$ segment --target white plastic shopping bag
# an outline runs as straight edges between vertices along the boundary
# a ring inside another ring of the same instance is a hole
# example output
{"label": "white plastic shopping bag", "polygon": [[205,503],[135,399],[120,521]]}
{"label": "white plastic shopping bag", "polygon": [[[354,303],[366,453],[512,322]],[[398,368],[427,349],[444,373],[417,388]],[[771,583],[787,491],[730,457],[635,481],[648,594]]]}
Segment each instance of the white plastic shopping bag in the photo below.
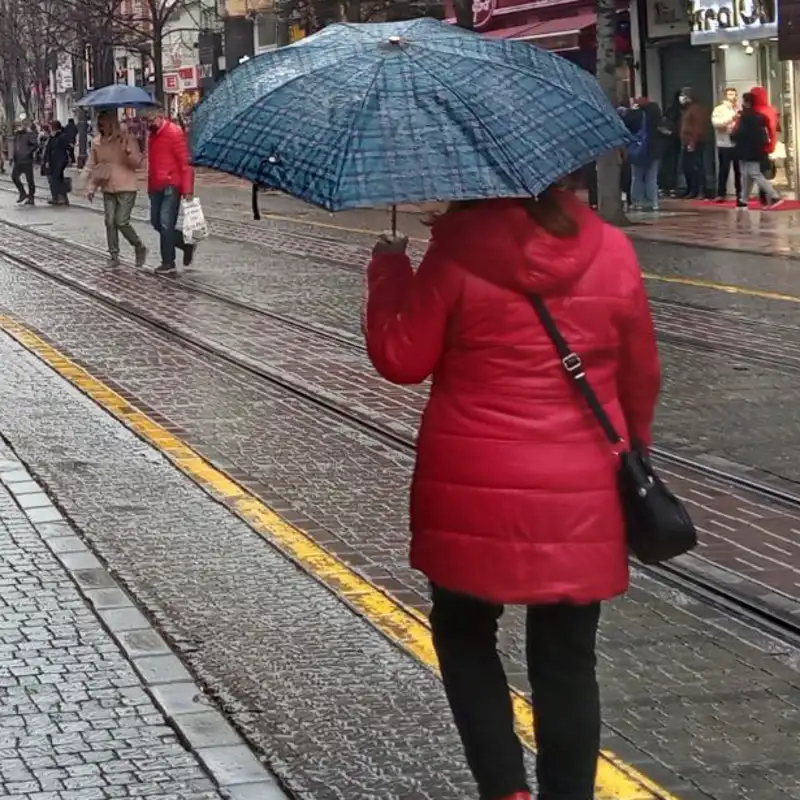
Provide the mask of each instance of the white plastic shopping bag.
{"label": "white plastic shopping bag", "polygon": [[184,239],[187,244],[195,244],[209,236],[209,229],[202,208],[199,198],[194,197],[190,200],[182,200],[181,206],[176,228],[182,231]]}

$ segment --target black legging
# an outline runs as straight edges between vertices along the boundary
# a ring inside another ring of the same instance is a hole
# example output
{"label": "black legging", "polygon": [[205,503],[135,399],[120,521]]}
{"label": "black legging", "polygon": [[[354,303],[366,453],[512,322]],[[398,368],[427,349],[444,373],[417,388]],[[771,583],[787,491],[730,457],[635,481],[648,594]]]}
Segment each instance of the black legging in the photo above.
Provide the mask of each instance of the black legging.
{"label": "black legging", "polygon": [[[526,645],[529,678],[532,692],[537,753],[537,781],[540,800],[563,797],[572,800],[592,800],[600,742],[600,712],[599,691],[595,675],[595,642],[600,613],[600,603],[581,606],[563,604],[528,607]],[[465,749],[466,759],[479,788],[481,800],[495,800],[529,789],[525,772],[521,745],[516,735],[508,684],[497,649],[498,622],[504,609],[498,605],[432,587],[431,627],[447,696]]]}

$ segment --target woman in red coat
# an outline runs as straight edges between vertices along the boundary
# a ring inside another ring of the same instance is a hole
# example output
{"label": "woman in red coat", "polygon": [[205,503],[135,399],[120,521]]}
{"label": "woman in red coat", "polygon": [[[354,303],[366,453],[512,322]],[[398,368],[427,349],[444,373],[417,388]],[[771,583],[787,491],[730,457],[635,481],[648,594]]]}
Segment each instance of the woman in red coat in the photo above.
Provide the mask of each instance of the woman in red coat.
{"label": "woman in red coat", "polygon": [[616,483],[617,460],[597,423],[576,392],[525,293],[540,293],[571,347],[582,357],[589,377],[611,420],[630,440],[648,444],[661,377],[654,332],[638,262],[630,241],[570,194],[553,187],[535,199],[479,201],[455,204],[434,222],[429,250],[415,273],[405,252],[405,240],[380,240],[369,265],[365,333],[370,357],[378,372],[396,384],[416,384],[434,376],[419,435],[411,501],[411,565],[427,575],[432,585],[431,625],[445,688],[482,800],[523,800],[530,797],[519,741],[515,735],[507,681],[496,648],[497,625],[505,604],[527,605],[527,666],[533,694],[538,746],[537,774],[540,800],[592,800],[600,733],[599,694],[595,676],[595,641],[601,602],[626,591],[628,580],[627,551]]}

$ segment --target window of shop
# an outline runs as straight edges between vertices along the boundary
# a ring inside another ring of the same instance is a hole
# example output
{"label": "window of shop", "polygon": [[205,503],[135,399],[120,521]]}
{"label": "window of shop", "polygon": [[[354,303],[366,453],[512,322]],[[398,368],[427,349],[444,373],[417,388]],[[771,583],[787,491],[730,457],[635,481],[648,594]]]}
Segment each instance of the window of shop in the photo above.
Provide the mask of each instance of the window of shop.
{"label": "window of shop", "polygon": [[271,48],[277,46],[277,21],[275,13],[271,11],[260,12],[257,18],[256,33],[257,49],[262,50]]}

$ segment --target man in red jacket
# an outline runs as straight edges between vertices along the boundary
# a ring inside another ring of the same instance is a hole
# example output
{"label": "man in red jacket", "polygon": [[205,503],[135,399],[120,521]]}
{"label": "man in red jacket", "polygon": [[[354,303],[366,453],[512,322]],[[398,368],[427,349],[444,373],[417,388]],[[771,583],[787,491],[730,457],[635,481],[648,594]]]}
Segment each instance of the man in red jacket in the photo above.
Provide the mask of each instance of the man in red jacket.
{"label": "man in red jacket", "polygon": [[161,265],[154,270],[159,274],[170,274],[176,271],[175,256],[176,248],[183,250],[183,264],[188,267],[193,261],[195,246],[185,242],[181,232],[175,228],[178,219],[181,199],[191,199],[193,195],[193,171],[189,163],[189,151],[185,134],[179,126],[166,118],[161,109],[148,113],[146,118],[149,131],[148,154],[148,191],[150,199],[151,223],[160,236]]}

